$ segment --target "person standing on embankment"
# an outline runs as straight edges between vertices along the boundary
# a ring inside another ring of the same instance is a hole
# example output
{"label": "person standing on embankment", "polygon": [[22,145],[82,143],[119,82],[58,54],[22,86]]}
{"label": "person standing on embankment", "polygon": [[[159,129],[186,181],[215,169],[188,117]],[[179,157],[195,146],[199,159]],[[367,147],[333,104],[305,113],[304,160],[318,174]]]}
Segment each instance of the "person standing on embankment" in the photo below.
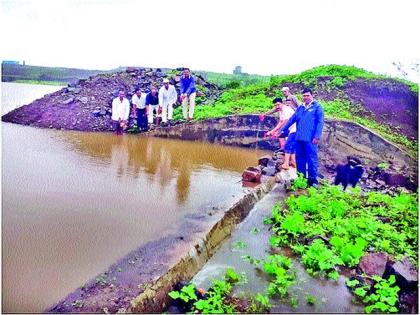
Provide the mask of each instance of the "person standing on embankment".
{"label": "person standing on embankment", "polygon": [[283,100],[280,98],[274,98],[273,101],[275,108],[278,113],[279,117],[279,121],[277,125],[271,130],[267,132],[267,136],[274,136],[279,137],[279,144],[280,150],[284,150],[286,141],[285,139],[287,136],[286,132],[282,134],[278,134],[278,130],[286,124],[287,120],[294,114],[294,110],[283,103]]}
{"label": "person standing on embankment", "polygon": [[289,87],[284,87],[280,90],[282,90],[283,94],[284,95],[286,99],[284,100],[289,101],[290,101],[289,106],[290,106],[295,110],[297,109],[299,105],[297,99],[295,95],[291,94]]}
{"label": "person standing on embankment", "polygon": [[157,87],[153,86],[152,85],[150,93],[147,94],[146,99],[146,106],[148,110],[148,117],[149,129],[153,129],[153,123],[154,113],[156,113],[156,128],[158,124],[158,118],[157,118],[161,111],[160,107],[159,106],[159,101]]}
{"label": "person standing on embankment", "polygon": [[133,95],[132,99],[132,103],[135,107],[136,113],[137,122],[137,126],[138,130],[147,130],[147,123],[146,102],[146,94],[141,92],[140,88],[136,88],[135,94]]}
{"label": "person standing on embankment", "polygon": [[168,120],[170,125],[173,117],[173,106],[176,102],[178,97],[175,87],[173,85],[169,84],[169,80],[165,78],[163,81],[163,85],[159,90],[159,105],[162,109],[162,122],[165,126]]}
{"label": "person standing on embankment", "polygon": [[119,96],[114,99],[112,103],[112,117],[115,133],[120,135],[126,127],[127,125],[128,119],[130,112],[130,104],[127,98],[125,98],[125,92],[122,88],[119,92]]}
{"label": "person standing on embankment", "polygon": [[302,95],[304,104],[298,107],[295,113],[280,130],[280,133],[290,128],[296,122],[296,153],[297,171],[303,174],[308,180],[308,185],[317,188],[318,184],[318,145],[321,138],[324,122],[324,112],[321,106],[313,97],[312,91],[306,87],[302,92]]}
{"label": "person standing on embankment", "polygon": [[194,78],[191,75],[189,69],[184,69],[183,74],[180,81],[180,100],[182,105],[183,111],[183,115],[184,119],[189,120],[193,119],[195,104],[196,91]]}

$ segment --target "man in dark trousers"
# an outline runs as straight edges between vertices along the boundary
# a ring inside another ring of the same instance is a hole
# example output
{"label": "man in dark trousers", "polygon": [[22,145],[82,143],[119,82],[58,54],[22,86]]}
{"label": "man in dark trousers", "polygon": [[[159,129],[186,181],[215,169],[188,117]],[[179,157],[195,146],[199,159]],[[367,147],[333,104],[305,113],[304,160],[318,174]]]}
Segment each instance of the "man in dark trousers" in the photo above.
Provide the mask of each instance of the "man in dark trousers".
{"label": "man in dark trousers", "polygon": [[295,113],[280,130],[280,132],[287,130],[296,122],[296,155],[297,171],[303,174],[308,180],[308,185],[317,188],[318,184],[318,144],[321,138],[324,121],[324,112],[321,106],[313,97],[312,91],[306,87],[302,92],[303,104],[298,107]]}

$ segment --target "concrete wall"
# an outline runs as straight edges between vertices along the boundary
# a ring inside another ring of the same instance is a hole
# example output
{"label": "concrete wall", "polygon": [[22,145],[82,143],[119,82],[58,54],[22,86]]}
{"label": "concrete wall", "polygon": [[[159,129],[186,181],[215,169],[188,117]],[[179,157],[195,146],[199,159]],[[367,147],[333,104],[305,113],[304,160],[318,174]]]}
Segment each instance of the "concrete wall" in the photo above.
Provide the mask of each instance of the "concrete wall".
{"label": "concrete wall", "polygon": [[[412,172],[417,173],[417,159],[411,156],[406,152],[396,146],[370,130],[358,124],[345,121],[326,119],[320,147],[321,154],[321,158],[327,156],[335,161],[343,161],[347,155],[356,155],[363,159],[366,165],[387,161],[391,161],[395,164],[399,165]],[[239,115],[205,120],[192,123],[181,124],[170,128],[161,128],[148,133],[153,136],[196,141],[207,141],[213,143],[263,149],[274,150],[278,148],[277,140],[272,140],[264,139],[264,133],[274,127],[277,121],[275,117],[266,117],[263,123],[259,121],[258,115]]]}

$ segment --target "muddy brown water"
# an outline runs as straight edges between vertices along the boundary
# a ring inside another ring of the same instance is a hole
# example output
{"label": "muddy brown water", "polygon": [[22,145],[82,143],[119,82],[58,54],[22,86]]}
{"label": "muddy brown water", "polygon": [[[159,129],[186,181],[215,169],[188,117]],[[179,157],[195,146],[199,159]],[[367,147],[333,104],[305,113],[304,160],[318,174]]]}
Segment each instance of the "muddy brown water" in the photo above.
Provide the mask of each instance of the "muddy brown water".
{"label": "muddy brown water", "polygon": [[220,201],[226,201],[244,191],[240,181],[243,169],[250,165],[255,165],[257,160],[265,152],[217,146],[209,144],[158,139],[132,135],[116,136],[110,133],[89,133],[49,130],[2,123],[2,304],[4,312],[41,312],[104,270],[114,262],[132,250],[152,240],[162,237],[181,222],[183,217]]}

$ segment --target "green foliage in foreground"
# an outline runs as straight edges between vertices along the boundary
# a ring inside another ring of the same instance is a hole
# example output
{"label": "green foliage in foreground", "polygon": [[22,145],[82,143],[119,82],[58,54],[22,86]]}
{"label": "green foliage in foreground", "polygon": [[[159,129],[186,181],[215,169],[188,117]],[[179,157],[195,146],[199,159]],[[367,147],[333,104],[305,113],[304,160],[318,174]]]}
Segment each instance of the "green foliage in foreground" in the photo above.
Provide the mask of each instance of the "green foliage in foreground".
{"label": "green foliage in foreground", "polygon": [[[342,265],[352,268],[356,267],[366,252],[386,252],[398,260],[407,255],[416,265],[418,261],[418,195],[403,193],[393,196],[375,192],[363,193],[359,187],[352,189],[348,192],[343,192],[340,186],[320,185],[319,191],[311,187],[302,194],[288,196],[283,205],[279,203],[273,207],[271,218],[265,220],[264,224],[271,224],[272,233],[270,244],[274,247],[288,246],[298,255],[309,274],[325,276],[334,280],[339,279],[338,266]],[[374,275],[374,284],[372,288],[366,285],[360,284],[358,280],[347,280],[346,285],[352,289],[354,294],[366,305],[365,312],[398,313],[397,303],[399,288],[396,284],[394,275],[386,280]],[[382,218],[387,218],[389,223],[382,222]]]}
{"label": "green foliage in foreground", "polygon": [[368,305],[365,308],[365,312],[368,313],[376,312],[383,313],[397,313],[398,309],[396,306],[398,299],[398,293],[400,289],[396,284],[396,280],[394,275],[391,275],[388,279],[384,279],[378,276],[374,276],[372,277],[375,282],[372,293],[369,286],[365,285],[361,285],[357,279],[353,280],[347,280],[346,285],[353,290],[353,293],[364,303]]}
{"label": "green foliage in foreground", "polygon": [[[186,303],[190,303],[192,306],[191,313],[216,314],[231,314],[237,312],[234,304],[227,299],[231,295],[234,284],[239,285],[247,282],[240,282],[241,276],[236,273],[233,268],[228,268],[223,280],[219,279],[213,280],[211,286],[207,292],[204,299],[199,299],[196,294],[196,288],[193,283],[183,287],[180,291],[171,291],[168,295],[173,299],[180,299]],[[249,311],[253,313],[260,313],[265,312],[271,308],[268,296],[258,293],[251,301]]]}
{"label": "green foliage in foreground", "polygon": [[[310,273],[319,273],[327,275],[332,278],[336,278],[334,271],[337,265],[356,266],[368,248],[372,251],[384,251],[398,259],[404,256],[409,256],[417,264],[418,256],[418,195],[402,193],[396,196],[392,196],[376,192],[362,193],[360,188],[352,189],[349,193],[343,192],[340,186],[322,185],[319,190],[308,188],[307,193],[297,196],[291,195],[285,201],[285,208],[279,205],[273,208],[271,221],[273,234],[270,240],[271,244],[277,246],[290,246],[297,254],[302,255],[303,262]],[[318,238],[309,245],[302,245],[302,239],[312,239]],[[389,223],[382,222],[378,217],[390,218]],[[326,244],[321,239],[330,241]]]}

